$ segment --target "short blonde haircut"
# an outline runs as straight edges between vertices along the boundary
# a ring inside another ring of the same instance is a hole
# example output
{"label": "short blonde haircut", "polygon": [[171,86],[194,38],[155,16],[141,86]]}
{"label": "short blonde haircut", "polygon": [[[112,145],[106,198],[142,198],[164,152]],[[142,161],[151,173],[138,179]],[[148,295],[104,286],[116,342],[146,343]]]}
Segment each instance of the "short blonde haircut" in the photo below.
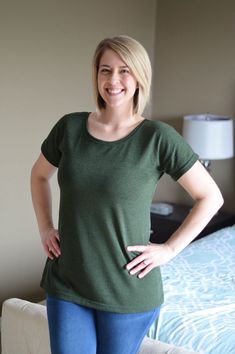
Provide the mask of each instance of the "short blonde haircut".
{"label": "short blonde haircut", "polygon": [[97,80],[100,61],[102,56],[107,49],[110,49],[117,53],[130,69],[138,83],[138,86],[134,95],[133,102],[133,109],[134,113],[141,114],[150,98],[150,93],[152,74],[151,63],[148,55],[144,47],[136,40],[128,36],[121,35],[111,38],[107,38],[101,41],[98,45],[95,51],[93,59],[93,82],[94,94],[97,107],[99,110],[104,109],[106,105],[98,90],[98,80]]}

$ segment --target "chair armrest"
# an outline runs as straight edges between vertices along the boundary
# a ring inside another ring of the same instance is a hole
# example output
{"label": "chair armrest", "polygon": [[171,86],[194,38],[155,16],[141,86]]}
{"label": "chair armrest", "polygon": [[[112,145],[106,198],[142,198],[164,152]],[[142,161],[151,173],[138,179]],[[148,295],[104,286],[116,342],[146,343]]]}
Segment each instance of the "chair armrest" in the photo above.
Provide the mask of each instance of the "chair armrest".
{"label": "chair armrest", "polygon": [[33,303],[15,298],[6,300],[3,304],[2,313],[2,328],[1,332],[2,344],[2,354],[40,354],[50,354],[49,335],[47,322],[46,307],[42,305]]}

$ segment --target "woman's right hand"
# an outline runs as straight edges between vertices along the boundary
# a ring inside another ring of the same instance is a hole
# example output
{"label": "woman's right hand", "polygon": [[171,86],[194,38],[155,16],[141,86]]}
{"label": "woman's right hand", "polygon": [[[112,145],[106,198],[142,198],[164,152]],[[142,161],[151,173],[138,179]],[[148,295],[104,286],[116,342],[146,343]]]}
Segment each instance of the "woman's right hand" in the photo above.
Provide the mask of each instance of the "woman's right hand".
{"label": "woman's right hand", "polygon": [[53,260],[55,256],[57,258],[61,255],[60,244],[59,246],[60,239],[59,235],[58,230],[57,230],[53,228],[50,228],[40,232],[41,239],[43,246],[44,249],[48,257],[52,260]]}

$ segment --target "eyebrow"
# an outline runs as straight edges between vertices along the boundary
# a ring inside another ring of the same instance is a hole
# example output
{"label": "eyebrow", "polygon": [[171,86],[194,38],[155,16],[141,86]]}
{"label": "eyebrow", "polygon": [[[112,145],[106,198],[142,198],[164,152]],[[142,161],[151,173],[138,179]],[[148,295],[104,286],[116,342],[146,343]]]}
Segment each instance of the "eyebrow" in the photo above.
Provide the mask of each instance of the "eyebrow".
{"label": "eyebrow", "polygon": [[[106,64],[102,64],[102,65],[99,66],[102,67],[106,67],[110,68],[110,66]],[[119,66],[119,68],[130,68],[126,65],[122,66]]]}

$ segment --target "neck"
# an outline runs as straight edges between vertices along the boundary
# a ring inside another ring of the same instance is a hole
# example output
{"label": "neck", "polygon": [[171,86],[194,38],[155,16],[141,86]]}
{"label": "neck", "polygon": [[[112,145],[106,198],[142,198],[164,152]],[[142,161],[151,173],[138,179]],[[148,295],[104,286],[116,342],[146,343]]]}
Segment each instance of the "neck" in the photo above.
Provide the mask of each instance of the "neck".
{"label": "neck", "polygon": [[125,125],[136,121],[137,116],[133,111],[132,107],[128,109],[122,107],[118,108],[107,107],[107,108],[102,110],[98,115],[99,119],[102,120],[103,123],[112,125],[119,126]]}

